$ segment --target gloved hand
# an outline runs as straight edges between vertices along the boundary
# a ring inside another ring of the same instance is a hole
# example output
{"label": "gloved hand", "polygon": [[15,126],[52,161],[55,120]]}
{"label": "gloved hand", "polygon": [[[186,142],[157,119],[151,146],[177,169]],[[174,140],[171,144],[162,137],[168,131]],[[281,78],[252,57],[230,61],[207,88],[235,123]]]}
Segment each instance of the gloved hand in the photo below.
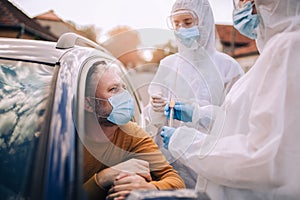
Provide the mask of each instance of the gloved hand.
{"label": "gloved hand", "polygon": [[163,112],[164,110],[164,108],[167,103],[167,99],[165,98],[159,93],[160,94],[155,94],[151,95],[151,101],[152,109],[156,112]]}
{"label": "gloved hand", "polygon": [[168,149],[169,142],[171,137],[175,131],[176,129],[172,127],[164,126],[163,125],[162,130],[160,134],[163,139],[164,144],[164,148],[167,149]]}
{"label": "gloved hand", "polygon": [[[174,114],[173,118],[184,122],[192,122],[193,110],[194,109],[191,105],[179,102],[176,102],[174,108]],[[167,104],[164,109],[164,114],[169,120],[170,116],[170,104]]]}

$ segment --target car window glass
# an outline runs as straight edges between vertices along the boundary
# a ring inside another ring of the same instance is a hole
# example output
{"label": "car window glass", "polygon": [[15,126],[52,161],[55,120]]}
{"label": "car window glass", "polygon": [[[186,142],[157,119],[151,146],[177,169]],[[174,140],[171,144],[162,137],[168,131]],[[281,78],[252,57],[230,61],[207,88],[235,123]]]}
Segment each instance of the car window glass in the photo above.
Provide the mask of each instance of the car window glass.
{"label": "car window glass", "polygon": [[[36,144],[40,134],[40,130],[46,110],[47,101],[50,96],[51,83],[54,71],[53,67],[42,64],[18,61],[6,60],[0,59],[0,147],[0,192],[3,199],[15,199],[17,195],[24,197],[26,192],[26,188],[30,182],[30,175],[32,172],[32,164],[34,159]],[[24,195],[18,193],[21,191]]]}

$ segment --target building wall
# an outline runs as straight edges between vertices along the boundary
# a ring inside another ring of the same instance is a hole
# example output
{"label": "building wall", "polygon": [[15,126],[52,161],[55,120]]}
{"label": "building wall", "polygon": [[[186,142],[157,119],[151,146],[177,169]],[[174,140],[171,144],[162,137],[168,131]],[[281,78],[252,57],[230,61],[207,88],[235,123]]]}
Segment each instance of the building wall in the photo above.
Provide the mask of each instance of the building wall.
{"label": "building wall", "polygon": [[[48,30],[57,37],[61,36],[64,33],[70,32],[74,32],[74,30],[66,26],[65,23],[61,22],[54,21],[38,20],[37,21],[42,25],[40,26],[47,27]],[[49,26],[49,30],[48,28]]]}
{"label": "building wall", "polygon": [[235,58],[236,60],[241,66],[244,70],[246,72],[248,72],[251,67],[253,66],[257,59],[259,55],[249,55],[251,56],[246,56],[238,58]]}

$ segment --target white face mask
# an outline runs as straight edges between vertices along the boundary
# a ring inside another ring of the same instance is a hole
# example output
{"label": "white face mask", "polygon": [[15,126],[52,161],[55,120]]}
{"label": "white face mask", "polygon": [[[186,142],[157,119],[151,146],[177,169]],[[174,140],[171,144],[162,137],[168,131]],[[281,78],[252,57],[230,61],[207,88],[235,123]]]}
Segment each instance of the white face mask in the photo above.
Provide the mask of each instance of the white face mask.
{"label": "white face mask", "polygon": [[192,26],[194,27],[186,28],[180,28],[174,32],[175,35],[182,44],[189,48],[191,47],[194,42],[196,42],[196,41],[200,36],[199,30],[197,26]]}

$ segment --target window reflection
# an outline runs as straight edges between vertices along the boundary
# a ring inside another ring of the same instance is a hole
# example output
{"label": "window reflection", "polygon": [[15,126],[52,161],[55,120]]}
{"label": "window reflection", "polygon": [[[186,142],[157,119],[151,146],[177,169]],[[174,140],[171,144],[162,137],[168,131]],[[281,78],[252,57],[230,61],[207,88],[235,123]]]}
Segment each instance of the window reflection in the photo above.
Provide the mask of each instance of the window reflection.
{"label": "window reflection", "polygon": [[9,197],[11,198],[21,194],[15,194],[19,191],[26,191],[26,186],[31,185],[26,181],[30,181],[28,177],[32,169],[31,165],[34,160],[34,153],[37,139],[40,134],[40,130],[46,110],[47,101],[49,97],[52,78],[54,69],[53,67],[41,64],[17,61],[0,60],[0,146],[0,156],[1,160],[0,169],[0,193],[5,196],[3,198]]}

